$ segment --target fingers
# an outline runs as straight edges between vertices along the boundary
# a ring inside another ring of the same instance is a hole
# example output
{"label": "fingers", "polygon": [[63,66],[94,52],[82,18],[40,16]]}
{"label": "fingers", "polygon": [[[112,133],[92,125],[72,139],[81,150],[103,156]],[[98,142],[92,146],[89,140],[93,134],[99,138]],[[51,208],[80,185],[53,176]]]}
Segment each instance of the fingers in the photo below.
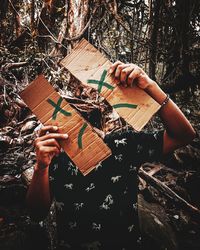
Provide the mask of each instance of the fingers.
{"label": "fingers", "polygon": [[52,139],[48,139],[44,141],[37,141],[35,144],[36,148],[38,148],[42,146],[42,147],[45,146],[52,146],[57,147],[60,151],[61,147],[58,142],[57,142],[55,138],[50,138]]}
{"label": "fingers", "polygon": [[132,85],[134,81],[135,80],[141,76],[142,72],[142,71],[139,67],[135,66],[137,67],[134,67],[132,71],[130,73],[127,78],[127,83],[128,85]]}
{"label": "fingers", "polygon": [[40,140],[39,138],[35,140],[35,145],[37,160],[38,164],[42,166],[47,166],[50,164],[51,160],[54,156],[59,154],[61,149],[61,147],[58,142],[57,142],[55,138],[45,139],[47,140]]}
{"label": "fingers", "polygon": [[57,140],[62,139],[68,139],[68,134],[54,133],[49,133],[47,134],[42,136],[36,139],[36,140],[39,139],[39,141],[43,141],[48,139],[52,139],[53,138]]}
{"label": "fingers", "polygon": [[48,153],[50,154],[51,153],[59,154],[60,153],[61,147],[58,142],[57,142],[55,138],[50,138],[52,139],[43,140],[45,141],[37,140],[35,142],[36,153],[40,155]]}
{"label": "fingers", "polygon": [[143,71],[141,68],[134,64],[125,64],[119,61],[118,61],[112,65],[110,69],[110,72],[112,72],[113,76],[119,80],[121,81],[119,82],[126,86],[128,85],[132,85],[134,81],[135,80],[141,77],[143,73]]}
{"label": "fingers", "polygon": [[128,84],[128,77],[133,70],[134,69],[132,65],[131,65],[127,67],[126,67],[123,69],[122,70],[120,76],[120,82],[126,85]]}
{"label": "fingers", "polygon": [[57,147],[52,146],[50,147],[45,146],[41,146],[40,149],[40,154],[51,154],[53,157],[53,155],[57,155],[61,152],[60,151]]}
{"label": "fingers", "polygon": [[130,64],[125,64],[120,61],[118,61],[114,63],[110,68],[109,72],[111,75],[112,73],[114,77],[118,79],[121,79],[121,75],[123,70],[124,69],[130,66]]}
{"label": "fingers", "polygon": [[48,132],[54,132],[58,131],[58,127],[56,126],[49,125],[42,127],[40,131],[39,132],[39,137],[43,136],[44,135]]}
{"label": "fingers", "polygon": [[[121,64],[117,66],[116,71],[115,69],[114,77],[120,80],[121,82],[121,79],[126,79],[127,76],[125,71],[122,70],[124,70],[130,66],[129,64]],[[122,82],[123,84],[123,81]]]}
{"label": "fingers", "polygon": [[117,61],[113,64],[112,64],[109,70],[109,73],[112,74],[120,64],[124,64],[120,61]]}
{"label": "fingers", "polygon": [[[59,130],[57,126],[48,125],[50,126],[44,126],[39,133],[39,137],[35,139],[35,147],[40,150],[41,147],[48,146],[53,146],[60,150],[59,140],[64,140],[68,139],[68,135],[63,133],[54,133]],[[50,133],[47,133],[48,132]]]}
{"label": "fingers", "polygon": [[52,158],[60,153],[61,147],[59,143],[59,140],[64,140],[68,138],[68,135],[63,133],[59,133],[59,129],[57,126],[47,125],[49,126],[44,126],[39,132],[39,137],[35,139],[35,146],[37,162],[37,167],[40,168],[48,167],[51,162]]}

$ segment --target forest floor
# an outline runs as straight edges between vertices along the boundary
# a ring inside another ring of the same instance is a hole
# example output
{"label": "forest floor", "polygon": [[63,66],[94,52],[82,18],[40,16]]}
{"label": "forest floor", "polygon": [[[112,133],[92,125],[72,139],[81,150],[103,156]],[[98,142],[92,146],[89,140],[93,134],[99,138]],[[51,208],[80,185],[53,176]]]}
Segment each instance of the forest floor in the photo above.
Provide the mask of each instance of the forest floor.
{"label": "forest floor", "polygon": [[[25,197],[35,161],[35,155],[33,145],[33,141],[36,135],[36,130],[40,124],[36,118],[23,103],[18,94],[28,82],[19,86],[19,81],[15,79],[17,72],[12,77],[12,82],[5,78],[5,73],[0,79],[0,154],[1,163],[0,168],[0,249],[4,250],[47,249],[53,249],[55,241],[56,229],[54,207],[53,205],[49,215],[45,222],[36,223],[30,220],[25,204]],[[164,159],[162,163],[147,163],[143,165],[139,173],[140,179],[138,202],[139,213],[142,232],[148,243],[151,242],[155,245],[155,249],[166,249],[195,250],[200,249],[200,201],[199,194],[200,172],[200,141],[197,137],[192,143],[175,151],[172,155]],[[91,89],[84,89],[73,81],[71,81],[70,93],[60,79],[56,87],[65,98],[72,103],[77,110],[97,128],[97,132],[102,133],[107,133],[125,125],[124,121],[111,112],[105,103],[94,102],[88,101],[92,95],[93,100],[97,100],[95,92]],[[183,91],[170,96],[178,105],[190,121],[198,133],[200,133],[200,90],[196,89],[193,93]],[[158,116],[155,116],[144,129],[149,130],[157,130],[162,129],[162,125]]]}

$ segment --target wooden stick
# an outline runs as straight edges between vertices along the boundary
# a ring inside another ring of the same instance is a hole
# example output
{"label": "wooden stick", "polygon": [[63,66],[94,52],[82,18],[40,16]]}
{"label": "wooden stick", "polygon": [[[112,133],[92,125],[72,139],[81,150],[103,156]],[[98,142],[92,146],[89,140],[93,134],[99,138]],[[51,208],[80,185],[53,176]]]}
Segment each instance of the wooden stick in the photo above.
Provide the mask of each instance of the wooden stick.
{"label": "wooden stick", "polygon": [[13,68],[16,68],[26,66],[28,65],[28,62],[11,62],[13,63],[8,63],[3,66],[2,65],[2,70],[9,70]]}
{"label": "wooden stick", "polygon": [[155,177],[151,176],[141,167],[138,174],[139,176],[152,186],[159,190],[161,193],[169,198],[173,201],[185,208],[188,212],[193,213],[199,220],[200,218],[200,210],[188,202],[178,195],[172,190],[167,186]]}

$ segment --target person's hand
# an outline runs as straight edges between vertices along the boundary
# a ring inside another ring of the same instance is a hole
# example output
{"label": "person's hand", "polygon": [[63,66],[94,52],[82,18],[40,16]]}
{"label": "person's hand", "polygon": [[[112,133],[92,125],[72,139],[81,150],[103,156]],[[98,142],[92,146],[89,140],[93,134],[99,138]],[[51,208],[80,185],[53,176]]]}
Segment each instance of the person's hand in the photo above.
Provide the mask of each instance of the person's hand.
{"label": "person's hand", "polygon": [[58,133],[58,128],[57,126],[53,126],[49,125],[51,126],[45,126],[40,130],[38,138],[36,138],[34,143],[35,145],[37,165],[37,168],[42,169],[48,167],[51,162],[52,158],[60,153],[61,147],[59,143],[59,140],[65,140],[69,137],[67,136],[69,135],[65,134]]}
{"label": "person's hand", "polygon": [[146,90],[155,83],[140,67],[134,64],[127,64],[120,62],[122,61],[118,61],[111,65],[111,66],[109,70],[109,73],[113,75],[116,79],[120,81],[120,85],[121,84],[127,87],[127,86],[131,86],[134,84],[138,86],[140,88],[144,90]]}

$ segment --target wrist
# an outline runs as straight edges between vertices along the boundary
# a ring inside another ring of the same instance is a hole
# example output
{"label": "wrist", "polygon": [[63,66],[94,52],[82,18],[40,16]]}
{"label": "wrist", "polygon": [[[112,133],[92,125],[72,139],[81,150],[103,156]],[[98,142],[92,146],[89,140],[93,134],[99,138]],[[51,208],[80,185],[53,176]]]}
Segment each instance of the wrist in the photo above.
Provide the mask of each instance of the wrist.
{"label": "wrist", "polygon": [[145,89],[145,90],[148,94],[154,91],[155,88],[159,86],[158,85],[155,81],[151,80],[150,81],[148,85]]}
{"label": "wrist", "polygon": [[38,162],[35,164],[34,171],[43,171],[47,170],[49,165],[43,164],[45,163]]}
{"label": "wrist", "polygon": [[146,93],[152,97],[155,101],[161,105],[162,105],[165,100],[166,100],[167,96],[167,95],[159,86],[155,81],[152,81],[152,82],[149,86],[146,91]]}

